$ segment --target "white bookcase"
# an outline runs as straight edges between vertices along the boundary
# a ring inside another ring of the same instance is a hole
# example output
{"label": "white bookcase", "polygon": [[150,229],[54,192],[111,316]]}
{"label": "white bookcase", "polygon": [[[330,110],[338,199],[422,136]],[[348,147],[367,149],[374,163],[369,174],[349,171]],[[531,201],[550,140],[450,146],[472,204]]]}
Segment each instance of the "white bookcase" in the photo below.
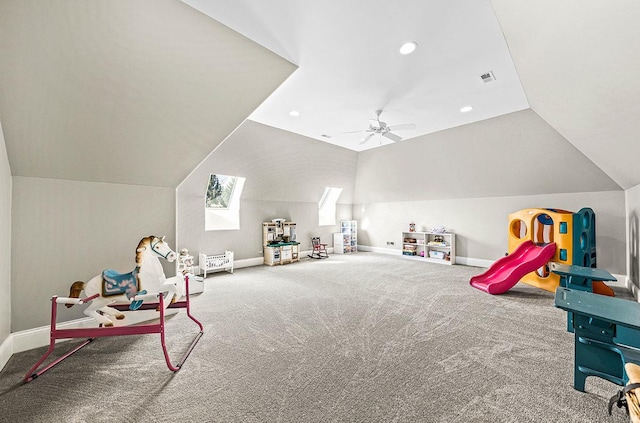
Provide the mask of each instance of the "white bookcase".
{"label": "white bookcase", "polygon": [[349,220],[347,221],[341,221],[340,226],[341,232],[334,234],[334,253],[339,254],[348,254],[357,252],[357,221],[353,220]]}
{"label": "white bookcase", "polygon": [[455,264],[455,234],[448,232],[443,233],[421,232],[402,232],[402,253],[404,257],[419,260],[436,263],[450,265]]}

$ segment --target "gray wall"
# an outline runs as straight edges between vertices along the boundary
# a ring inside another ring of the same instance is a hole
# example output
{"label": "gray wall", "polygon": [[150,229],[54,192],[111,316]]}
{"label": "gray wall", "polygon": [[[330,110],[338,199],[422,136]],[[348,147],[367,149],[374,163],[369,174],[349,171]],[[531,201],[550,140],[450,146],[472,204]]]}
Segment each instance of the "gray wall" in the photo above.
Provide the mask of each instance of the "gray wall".
{"label": "gray wall", "polygon": [[[77,280],[86,281],[108,267],[124,272],[135,268],[135,249],[140,239],[149,235],[166,235],[171,246],[175,247],[175,190],[171,188],[75,181],[13,176],[12,232],[12,332],[49,325],[50,299],[53,294],[64,296],[68,295],[71,283]],[[60,321],[83,317],[80,308],[61,309]],[[165,266],[167,276],[176,274],[173,265]]]}
{"label": "gray wall", "polygon": [[11,183],[12,179],[3,134],[2,127],[0,124],[0,292],[4,293],[0,298],[0,345],[6,340],[11,331],[11,314],[12,306],[10,293],[11,291]]}
{"label": "gray wall", "polygon": [[[260,257],[262,246],[261,223],[278,217],[297,222],[297,236],[303,250],[310,249],[310,236],[319,235],[324,242],[331,244],[331,233],[338,231],[338,226],[318,226],[318,202],[326,186],[343,188],[337,209],[337,219],[351,219],[351,207],[358,153],[247,120],[212,153],[178,188],[177,213],[177,231],[180,248],[188,248],[192,253],[205,252],[209,254],[222,253],[225,249],[234,250],[236,260]],[[225,174],[246,177],[246,182],[242,196],[239,230],[204,231],[204,197],[210,173]]]}
{"label": "gray wall", "polygon": [[[525,196],[495,197],[401,202],[384,202],[354,205],[354,219],[359,220],[359,244],[382,248],[401,249],[401,232],[408,231],[410,221],[415,223],[419,231],[438,226],[444,226],[456,234],[456,255],[461,257],[494,261],[503,256],[508,250],[508,215],[519,210],[529,208],[555,208],[577,211],[583,207],[591,207],[596,212],[596,222],[598,266],[616,274],[625,274],[625,216],[624,212],[625,196],[623,191],[607,191],[607,192],[552,194]],[[387,240],[395,242],[395,246],[389,248],[386,244]],[[640,194],[637,199],[640,207]]]}
{"label": "gray wall", "polygon": [[592,207],[597,216],[598,265],[616,274],[625,274],[625,195],[621,187],[531,110],[526,110],[359,153],[353,216],[360,221],[360,244],[387,249],[387,241],[395,241],[395,249],[400,249],[401,232],[408,230],[408,223],[413,222],[424,229],[442,225],[457,233],[457,256],[494,261],[507,251],[507,228],[508,214],[527,208],[562,208],[576,211],[583,207]]}

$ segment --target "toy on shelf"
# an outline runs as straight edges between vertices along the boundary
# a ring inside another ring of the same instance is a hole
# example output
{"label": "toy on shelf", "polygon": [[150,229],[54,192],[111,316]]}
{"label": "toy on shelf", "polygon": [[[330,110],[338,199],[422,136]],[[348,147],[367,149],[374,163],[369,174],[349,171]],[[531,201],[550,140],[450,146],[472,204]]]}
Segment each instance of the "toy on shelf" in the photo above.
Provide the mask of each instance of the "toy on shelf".
{"label": "toy on shelf", "polygon": [[[95,319],[98,323],[107,327],[113,326],[113,318],[120,320],[125,318],[124,314],[119,310],[110,305],[117,302],[130,303],[129,310],[135,310],[141,306],[143,301],[134,299],[138,294],[155,294],[161,292],[166,293],[167,299],[165,306],[182,296],[179,284],[182,280],[182,275],[166,279],[159,257],[172,262],[176,259],[176,254],[164,241],[164,237],[149,236],[142,239],[137,246],[135,260],[137,265],[132,272],[122,274],[114,270],[108,269],[93,278],[86,283],[81,281],[74,282],[71,287],[69,297],[78,299],[83,290],[86,297],[95,297],[84,311],[84,314]],[[74,303],[67,303],[66,307],[72,307]]]}
{"label": "toy on shelf", "polygon": [[[488,293],[497,294],[504,293],[518,282],[526,283],[553,293],[560,284],[560,274],[550,272],[550,261],[559,265],[575,265],[596,268],[596,259],[595,214],[591,208],[583,208],[577,213],[556,209],[524,209],[509,215],[509,227],[508,240],[509,254],[495,262],[488,271],[471,279],[471,285]],[[594,292],[612,296],[614,292],[601,281],[590,285]],[[553,253],[549,255],[550,246],[553,245]],[[510,272],[516,268],[518,272]],[[522,275],[523,269],[528,271]],[[490,289],[488,285],[496,285]]]}

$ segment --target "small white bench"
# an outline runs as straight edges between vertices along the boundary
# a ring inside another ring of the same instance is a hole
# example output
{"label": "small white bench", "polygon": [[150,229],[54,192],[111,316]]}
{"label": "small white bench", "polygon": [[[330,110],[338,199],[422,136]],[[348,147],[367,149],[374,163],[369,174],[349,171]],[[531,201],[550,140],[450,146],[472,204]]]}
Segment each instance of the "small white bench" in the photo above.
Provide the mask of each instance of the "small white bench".
{"label": "small white bench", "polygon": [[203,277],[206,278],[208,272],[214,272],[223,270],[228,272],[233,273],[234,251],[225,251],[224,254],[211,255],[207,255],[203,253],[199,253],[199,267],[203,272]]}

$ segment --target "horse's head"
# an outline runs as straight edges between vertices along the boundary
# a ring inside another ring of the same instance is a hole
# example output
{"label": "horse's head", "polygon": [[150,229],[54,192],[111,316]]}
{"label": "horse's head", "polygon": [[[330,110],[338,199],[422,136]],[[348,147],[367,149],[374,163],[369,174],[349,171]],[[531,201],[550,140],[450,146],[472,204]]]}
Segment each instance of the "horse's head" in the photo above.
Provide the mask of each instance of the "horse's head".
{"label": "horse's head", "polygon": [[149,236],[141,240],[136,251],[136,263],[140,266],[142,259],[142,254],[148,250],[152,253],[171,262],[173,262],[176,258],[176,254],[169,246],[164,240],[164,236],[160,238],[155,236]]}

